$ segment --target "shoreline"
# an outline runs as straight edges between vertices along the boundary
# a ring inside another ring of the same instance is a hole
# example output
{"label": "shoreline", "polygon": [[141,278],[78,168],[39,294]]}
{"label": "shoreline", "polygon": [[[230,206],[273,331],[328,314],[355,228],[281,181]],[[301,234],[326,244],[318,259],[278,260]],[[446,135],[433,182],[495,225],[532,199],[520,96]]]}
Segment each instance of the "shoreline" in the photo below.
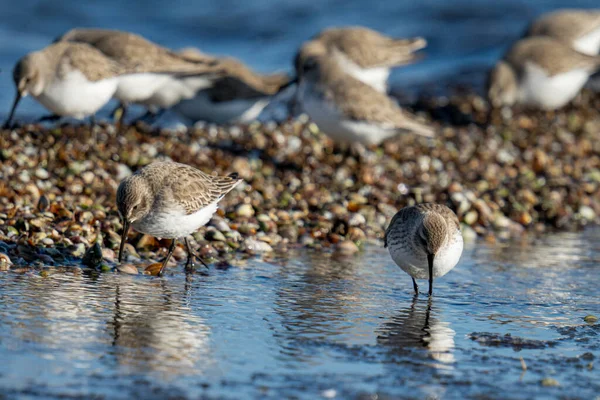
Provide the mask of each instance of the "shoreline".
{"label": "shoreline", "polygon": [[[554,112],[493,111],[490,127],[482,124],[487,118],[486,102],[472,94],[419,101],[415,107],[427,122],[433,123],[439,135],[432,140],[407,134],[388,140],[378,148],[360,150],[360,155],[332,151],[331,141],[303,117],[279,124],[269,123],[227,127],[208,125],[187,131],[153,130],[138,124],[120,136],[113,125],[95,125],[93,136],[88,126],[65,125],[47,129],[32,124],[0,133],[0,253],[7,253],[14,265],[64,265],[64,261],[82,258],[92,248],[100,232],[103,264],[114,266],[121,228],[114,197],[120,180],[130,172],[156,159],[170,159],[220,174],[237,172],[245,181],[220,202],[219,217],[193,235],[200,256],[224,261],[236,253],[258,254],[284,251],[293,247],[329,249],[349,256],[359,251],[363,242],[380,242],[388,223],[399,208],[421,202],[444,202],[458,214],[465,238],[506,239],[551,231],[572,230],[600,222],[600,99],[586,91],[570,107]],[[162,257],[166,249],[154,254],[169,242],[130,232],[126,253],[140,253],[142,262]],[[173,256],[178,260],[186,257],[181,243]]]}

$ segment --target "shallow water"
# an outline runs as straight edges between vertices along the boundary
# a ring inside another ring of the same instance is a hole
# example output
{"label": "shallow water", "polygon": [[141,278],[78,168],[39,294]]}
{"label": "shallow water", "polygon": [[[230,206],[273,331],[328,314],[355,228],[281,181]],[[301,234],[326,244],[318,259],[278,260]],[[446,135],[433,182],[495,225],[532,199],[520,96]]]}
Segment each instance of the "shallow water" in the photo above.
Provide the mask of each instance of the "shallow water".
{"label": "shallow water", "polygon": [[[596,398],[600,390],[596,365],[600,356],[600,324],[585,324],[583,316],[600,313],[600,282],[597,278],[600,259],[600,228],[578,234],[568,233],[548,236],[532,245],[468,243],[458,268],[435,282],[435,295],[430,303],[424,294],[414,301],[410,278],[395,266],[383,248],[369,247],[354,259],[336,259],[328,254],[307,253],[291,254],[289,259],[243,260],[228,268],[211,267],[207,275],[185,275],[180,268],[172,268],[164,278],[92,272],[78,269],[66,273],[49,270],[49,274],[0,272],[0,398],[76,398],[80,397],[207,398],[372,398],[375,393],[381,398],[469,397],[526,399],[534,397]],[[544,387],[539,382],[546,377],[558,380],[559,387]],[[529,369],[522,371],[521,356]]]}
{"label": "shallow water", "polygon": [[[486,0],[457,0],[398,1],[392,0],[369,2],[362,0],[324,1],[319,0],[253,1],[225,0],[214,1],[164,0],[132,1],[107,0],[98,2],[21,0],[17,2],[3,2],[0,32],[0,116],[8,113],[14,94],[11,71],[17,60],[26,53],[45,47],[56,37],[74,27],[100,27],[134,31],[168,47],[177,48],[196,46],[208,53],[235,56],[259,71],[291,71],[293,55],[301,43],[326,27],[345,25],[364,25],[395,36],[424,36],[429,42],[425,58],[417,64],[394,71],[390,79],[396,91],[408,88],[436,92],[447,84],[461,82],[478,88],[483,84],[485,72],[511,42],[520,37],[531,19],[544,12],[558,8],[572,7],[585,8],[598,7],[598,0],[504,0],[493,2]],[[24,99],[17,115],[19,120],[43,115],[44,109],[31,99]]]}

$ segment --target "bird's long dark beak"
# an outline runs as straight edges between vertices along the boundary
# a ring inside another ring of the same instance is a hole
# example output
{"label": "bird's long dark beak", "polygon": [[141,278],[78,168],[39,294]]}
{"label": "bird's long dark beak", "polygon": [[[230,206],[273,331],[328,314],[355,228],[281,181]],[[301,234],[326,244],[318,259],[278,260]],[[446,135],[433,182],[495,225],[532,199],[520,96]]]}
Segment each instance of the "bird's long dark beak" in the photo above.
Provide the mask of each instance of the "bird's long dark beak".
{"label": "bird's long dark beak", "polygon": [[20,101],[21,97],[22,97],[20,92],[18,91],[17,91],[14,102],[8,117],[6,121],[3,126],[3,129],[8,129],[10,126],[10,122],[11,124],[16,109],[18,104]]}
{"label": "bird's long dark beak", "polygon": [[427,255],[429,267],[429,296],[433,295],[432,294],[433,288],[433,267],[435,254],[429,254]]}
{"label": "bird's long dark beak", "polygon": [[124,219],[123,228],[123,229],[119,251],[118,259],[119,263],[122,262],[122,258],[123,254],[124,246],[126,242],[127,236],[129,229],[129,223],[128,221]]}

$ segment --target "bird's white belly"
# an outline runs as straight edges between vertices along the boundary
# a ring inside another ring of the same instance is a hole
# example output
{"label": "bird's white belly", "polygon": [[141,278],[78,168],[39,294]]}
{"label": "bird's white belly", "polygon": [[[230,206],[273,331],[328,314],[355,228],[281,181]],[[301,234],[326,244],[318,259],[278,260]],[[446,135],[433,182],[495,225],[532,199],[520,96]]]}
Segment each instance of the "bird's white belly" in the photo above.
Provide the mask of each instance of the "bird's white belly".
{"label": "bird's white belly", "polygon": [[549,110],[557,109],[565,105],[574,98],[585,84],[589,78],[589,72],[583,69],[577,69],[564,73],[549,77],[544,70],[532,64],[527,64],[524,73],[520,86],[519,98],[521,103]]}
{"label": "bird's white belly", "polygon": [[356,121],[345,118],[335,107],[332,103],[323,100],[306,92],[303,97],[303,108],[320,130],[339,143],[353,143],[357,142],[368,145],[377,144],[396,133],[395,129],[387,129],[379,124],[366,121]]}
{"label": "bird's white belly", "polygon": [[89,81],[79,70],[73,70],[60,80],[56,79],[46,87],[42,93],[36,98],[41,104],[56,115],[78,118],[82,118],[94,114],[108,102],[114,94],[116,90],[118,81],[116,77],[95,81]]}
{"label": "bird's white belly", "polygon": [[126,103],[133,103],[142,102],[148,99],[161,87],[172,79],[169,75],[165,74],[145,73],[141,73],[137,74],[133,74],[123,75],[118,78],[118,85],[114,97],[120,101]]}
{"label": "bird's white belly", "polygon": [[213,102],[205,91],[201,91],[193,98],[188,100],[184,100],[175,106],[176,111],[185,117],[195,121],[201,120],[220,124],[231,123],[248,123],[256,119],[269,102],[268,97],[243,100],[244,99],[222,102]]}
{"label": "bird's white belly", "polygon": [[168,79],[158,88],[154,91],[153,95],[146,100],[140,103],[149,106],[156,106],[167,109],[172,107],[185,99],[190,99],[196,94],[197,90],[186,80],[167,75]]}
{"label": "bird's white belly", "polygon": [[[429,267],[426,253],[422,250],[402,242],[398,242],[387,247],[394,262],[404,271],[412,277],[416,279],[429,279]],[[433,273],[434,278],[443,276],[456,266],[459,260],[463,250],[463,240],[460,231],[457,231],[450,243],[440,249],[434,258]]]}
{"label": "bird's white belly", "polygon": [[591,32],[577,39],[572,42],[572,47],[576,50],[582,53],[590,55],[598,55],[600,52],[600,26]]}
{"label": "bird's white belly", "polygon": [[184,237],[190,235],[209,222],[211,218],[217,209],[217,202],[215,202],[190,215],[186,215],[182,212],[178,210],[168,212],[160,211],[156,212],[152,211],[141,220],[132,222],[133,228],[137,231],[160,238],[167,238],[171,239]]}

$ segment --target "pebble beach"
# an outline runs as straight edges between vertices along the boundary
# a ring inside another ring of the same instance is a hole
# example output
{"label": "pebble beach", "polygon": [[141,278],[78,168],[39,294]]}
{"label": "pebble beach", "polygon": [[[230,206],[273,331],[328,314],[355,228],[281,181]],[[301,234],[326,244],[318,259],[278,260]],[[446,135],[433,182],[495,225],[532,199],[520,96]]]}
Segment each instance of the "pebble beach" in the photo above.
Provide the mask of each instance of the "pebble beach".
{"label": "pebble beach", "polygon": [[[385,228],[398,208],[422,202],[440,202],[456,210],[466,240],[525,240],[547,232],[577,230],[600,221],[600,99],[586,91],[570,106],[555,112],[488,110],[484,99],[469,92],[441,98],[422,99],[412,106],[422,119],[433,124],[440,132],[434,140],[406,134],[386,141],[382,146],[354,151],[333,149],[333,143],[304,116],[281,123],[255,123],[245,126],[198,125],[188,130],[153,129],[140,123],[119,134],[113,124],[85,125],[64,125],[49,129],[38,125],[27,125],[0,133],[1,182],[0,187],[0,248],[3,269],[59,268],[84,265],[107,270],[114,269],[122,226],[115,205],[115,195],[120,179],[156,159],[172,160],[221,174],[237,172],[245,181],[221,201],[219,212],[208,225],[193,235],[193,244],[205,260],[221,265],[246,255],[283,253],[293,248],[325,250],[345,257],[362,251],[366,244],[381,246]],[[128,262],[118,268],[123,272],[153,274],[153,263],[165,255],[164,244],[153,237],[131,232],[127,246]],[[170,268],[186,257],[185,246],[178,244]]]}

